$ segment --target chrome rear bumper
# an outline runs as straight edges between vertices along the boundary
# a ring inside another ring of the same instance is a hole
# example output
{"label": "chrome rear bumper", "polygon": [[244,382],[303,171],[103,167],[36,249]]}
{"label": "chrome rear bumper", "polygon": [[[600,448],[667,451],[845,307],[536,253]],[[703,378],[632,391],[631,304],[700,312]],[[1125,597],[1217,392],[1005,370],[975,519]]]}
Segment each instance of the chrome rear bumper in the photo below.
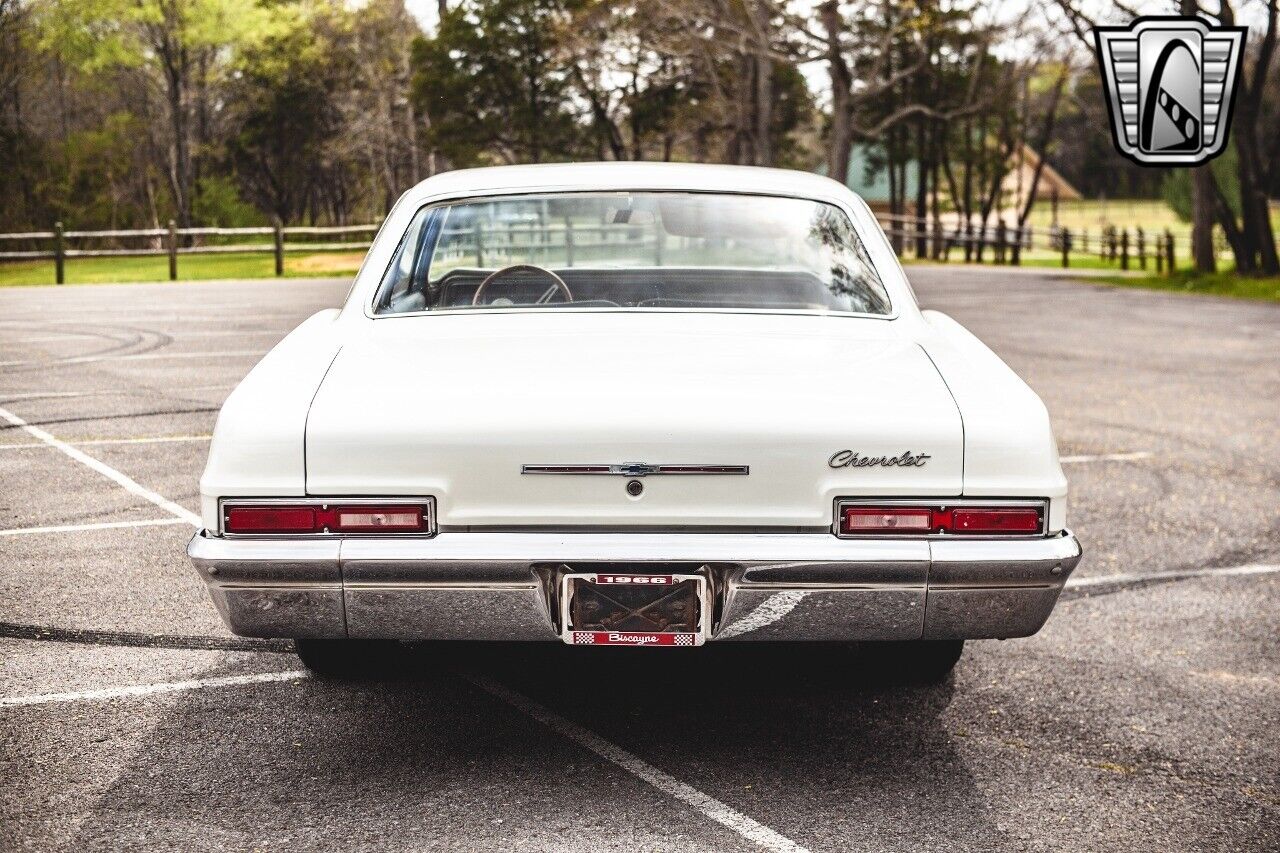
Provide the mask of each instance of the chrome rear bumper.
{"label": "chrome rear bumper", "polygon": [[445,533],[432,538],[263,539],[219,538],[198,533],[187,550],[227,625],[237,634],[256,637],[499,640],[557,640],[559,579],[565,572],[624,567],[632,571],[682,571],[706,574],[715,600],[712,640],[884,640],[1011,637],[1032,635],[1045,623],[1082,550],[1069,531],[1039,540],[839,539],[828,534]]}

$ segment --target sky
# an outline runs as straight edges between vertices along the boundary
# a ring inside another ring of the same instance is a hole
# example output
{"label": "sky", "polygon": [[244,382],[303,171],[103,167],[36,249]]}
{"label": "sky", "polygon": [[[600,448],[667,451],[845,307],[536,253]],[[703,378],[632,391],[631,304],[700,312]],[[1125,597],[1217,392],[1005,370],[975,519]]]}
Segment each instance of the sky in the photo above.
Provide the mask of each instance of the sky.
{"label": "sky", "polygon": [[405,0],[405,5],[408,10],[418,21],[421,26],[428,32],[434,30],[438,17],[438,5],[436,0]]}

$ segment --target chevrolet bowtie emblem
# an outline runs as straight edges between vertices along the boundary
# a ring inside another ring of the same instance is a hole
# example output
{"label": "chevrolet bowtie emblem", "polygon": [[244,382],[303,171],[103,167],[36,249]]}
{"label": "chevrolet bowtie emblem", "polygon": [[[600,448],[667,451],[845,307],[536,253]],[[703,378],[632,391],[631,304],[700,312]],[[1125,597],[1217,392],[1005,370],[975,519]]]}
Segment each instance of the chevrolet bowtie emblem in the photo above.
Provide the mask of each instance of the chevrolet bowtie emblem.
{"label": "chevrolet bowtie emblem", "polygon": [[1189,166],[1204,163],[1225,149],[1246,27],[1215,27],[1200,19],[1183,17],[1141,17],[1127,27],[1095,27],[1097,55],[1106,91],[1114,142],[1121,153],[1140,164],[1151,166]]}

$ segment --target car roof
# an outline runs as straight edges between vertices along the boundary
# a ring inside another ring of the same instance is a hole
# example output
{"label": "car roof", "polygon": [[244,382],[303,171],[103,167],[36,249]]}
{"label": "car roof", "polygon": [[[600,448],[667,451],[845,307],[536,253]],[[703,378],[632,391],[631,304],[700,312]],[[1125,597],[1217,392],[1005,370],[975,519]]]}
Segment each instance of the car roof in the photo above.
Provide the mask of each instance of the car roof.
{"label": "car roof", "polygon": [[682,191],[755,193],[818,199],[847,198],[853,194],[847,187],[822,175],[795,170],[745,166],[658,162],[591,162],[504,166],[455,170],[441,173],[418,184],[405,197],[415,205],[451,197],[544,191],[577,191],[670,190]]}
{"label": "car roof", "polygon": [[539,193],[648,191],[711,192],[769,195],[832,203],[849,211],[889,291],[896,315],[900,305],[916,306],[910,288],[875,218],[863,200],[843,184],[816,173],[763,167],[657,162],[591,162],[489,167],[448,171],[429,178],[406,192],[392,209],[374,241],[350,291],[343,314],[353,319],[373,317],[368,308],[394,253],[417,211],[427,205],[475,197]]}

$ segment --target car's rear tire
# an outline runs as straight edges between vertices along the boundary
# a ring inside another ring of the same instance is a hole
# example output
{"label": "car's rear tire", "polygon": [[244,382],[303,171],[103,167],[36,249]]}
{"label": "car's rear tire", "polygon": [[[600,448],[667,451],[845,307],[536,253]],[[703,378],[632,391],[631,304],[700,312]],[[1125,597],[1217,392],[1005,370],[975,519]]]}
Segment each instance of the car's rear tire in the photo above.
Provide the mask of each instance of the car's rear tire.
{"label": "car's rear tire", "polygon": [[913,641],[868,643],[863,647],[871,673],[884,680],[922,684],[936,684],[945,680],[958,662],[963,652],[965,640],[917,640]]}
{"label": "car's rear tire", "polygon": [[386,672],[398,649],[398,644],[391,641],[350,639],[295,639],[295,650],[303,665],[316,677],[337,680],[350,680],[375,677]]}

